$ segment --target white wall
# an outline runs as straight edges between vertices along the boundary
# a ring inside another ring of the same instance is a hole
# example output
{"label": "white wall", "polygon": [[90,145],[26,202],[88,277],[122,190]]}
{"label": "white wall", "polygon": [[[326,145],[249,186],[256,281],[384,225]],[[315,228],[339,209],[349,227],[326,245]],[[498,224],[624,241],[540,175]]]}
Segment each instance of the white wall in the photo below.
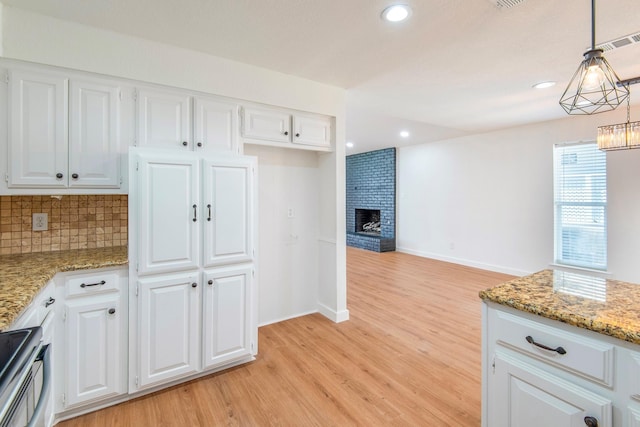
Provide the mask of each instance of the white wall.
{"label": "white wall", "polygon": [[[553,260],[553,143],[595,139],[597,125],[624,122],[626,112],[621,110],[592,116],[570,116],[560,120],[428,144],[399,148],[397,161],[398,217],[397,246],[399,250],[420,255],[518,275],[526,274],[546,268]],[[608,193],[609,270],[615,278],[640,283],[640,271],[635,264],[640,247],[640,149],[607,153]]]}
{"label": "white wall", "polygon": [[[7,6],[3,10],[1,33],[5,57],[76,69],[196,90],[257,102],[335,116],[337,153],[323,156],[331,160],[319,167],[317,154],[294,150],[270,149],[247,146],[246,153],[258,155],[259,170],[260,230],[260,280],[259,323],[264,324],[322,309],[328,304],[330,313],[343,312],[346,306],[345,252],[338,247],[343,228],[337,229],[335,220],[331,227],[303,229],[303,215],[314,211],[317,219],[320,212],[336,217],[344,214],[344,200],[334,189],[344,187],[344,119],[345,93],[342,89],[192,51],[51,18]],[[321,257],[319,246],[325,248],[328,235],[334,256]],[[321,197],[317,196],[321,187],[338,179],[342,179]],[[298,212],[292,221],[286,217],[286,208],[290,205]],[[335,298],[319,303],[319,292],[334,294]],[[292,233],[299,236],[297,243],[287,240]],[[324,263],[320,279],[320,260]],[[320,244],[320,233],[324,238]]]}
{"label": "white wall", "polygon": [[[245,154],[257,156],[260,160],[259,169],[259,228],[260,232],[259,253],[259,324],[265,324],[302,314],[317,311],[318,305],[318,264],[310,261],[318,258],[319,197],[317,192],[308,190],[317,187],[320,176],[316,152],[251,145],[245,145]],[[288,209],[293,209],[293,218],[288,218]]]}
{"label": "white wall", "polygon": [[3,10],[4,6],[1,2],[0,4],[0,56],[3,56]]}
{"label": "white wall", "polygon": [[129,36],[47,17],[4,5],[3,21],[4,57],[18,59],[158,83],[291,108],[331,115],[335,115],[345,101],[344,90],[331,86],[226,59]]}

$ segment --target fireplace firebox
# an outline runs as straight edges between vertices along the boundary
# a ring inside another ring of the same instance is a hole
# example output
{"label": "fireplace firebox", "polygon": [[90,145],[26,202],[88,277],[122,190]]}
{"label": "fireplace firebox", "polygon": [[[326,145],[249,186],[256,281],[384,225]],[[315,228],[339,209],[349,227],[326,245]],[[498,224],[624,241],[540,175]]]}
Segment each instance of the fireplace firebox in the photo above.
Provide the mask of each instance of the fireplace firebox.
{"label": "fireplace firebox", "polygon": [[355,232],[368,235],[379,236],[381,233],[381,225],[380,210],[364,209],[355,209]]}

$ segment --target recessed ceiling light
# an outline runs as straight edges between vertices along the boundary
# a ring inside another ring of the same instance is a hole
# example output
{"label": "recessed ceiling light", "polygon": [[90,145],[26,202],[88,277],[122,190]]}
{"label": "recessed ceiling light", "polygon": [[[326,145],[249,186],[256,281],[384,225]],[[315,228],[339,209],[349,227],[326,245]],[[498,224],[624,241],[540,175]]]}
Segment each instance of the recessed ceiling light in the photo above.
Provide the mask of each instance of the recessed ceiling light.
{"label": "recessed ceiling light", "polygon": [[349,141],[350,142],[346,142],[346,147],[348,148],[352,148],[354,147],[354,143]]}
{"label": "recessed ceiling light", "polygon": [[388,7],[384,9],[381,15],[384,20],[391,22],[399,22],[405,20],[410,16],[411,10],[408,5],[401,4],[397,4]]}
{"label": "recessed ceiling light", "polygon": [[405,138],[409,137],[410,133],[407,131],[401,131],[400,134],[401,137]]}
{"label": "recessed ceiling light", "polygon": [[555,85],[557,83],[554,81],[543,81],[545,82],[540,82],[532,86],[533,88],[538,89],[542,89],[551,87]]}

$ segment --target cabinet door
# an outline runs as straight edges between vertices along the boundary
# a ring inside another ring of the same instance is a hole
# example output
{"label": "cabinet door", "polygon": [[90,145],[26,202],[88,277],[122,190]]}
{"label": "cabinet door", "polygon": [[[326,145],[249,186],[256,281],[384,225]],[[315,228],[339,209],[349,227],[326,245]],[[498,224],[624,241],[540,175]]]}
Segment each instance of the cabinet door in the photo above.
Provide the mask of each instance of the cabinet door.
{"label": "cabinet door", "polygon": [[277,110],[250,108],[243,108],[243,137],[277,142],[288,143],[291,141],[290,135],[291,125],[291,116],[287,113]]}
{"label": "cabinet door", "polygon": [[199,335],[199,312],[200,292],[197,273],[185,274],[164,275],[160,277],[143,278],[138,281],[138,338],[139,348],[138,353],[139,361],[138,366],[139,388],[145,388],[163,383],[196,372],[198,365]]}
{"label": "cabinet door", "polygon": [[489,404],[489,424],[493,427],[537,427],[541,426],[568,427],[585,426],[585,417],[592,417],[596,419],[599,427],[612,427],[612,410],[611,401],[522,361],[515,357],[497,352],[495,356],[495,372],[490,380],[494,382]]}
{"label": "cabinet door", "polygon": [[106,297],[71,299],[65,303],[66,314],[65,327],[65,338],[61,344],[65,347],[66,356],[64,361],[66,376],[61,380],[65,382],[66,407],[70,407],[90,401],[109,397],[125,392],[125,381],[121,364],[126,361],[126,353],[123,341],[125,330],[123,322],[126,316],[117,293]]}
{"label": "cabinet door", "polygon": [[191,149],[191,113],[190,109],[191,97],[183,94],[144,89],[137,92],[138,133],[137,146],[151,146],[159,148],[176,148]]}
{"label": "cabinet door", "polygon": [[59,76],[19,70],[12,70],[10,74],[9,95],[9,187],[40,187],[63,188],[67,186],[68,101],[68,79]]}
{"label": "cabinet door", "polygon": [[138,184],[135,189],[138,202],[137,222],[138,240],[138,275],[198,268],[199,260],[199,190],[199,171],[198,162],[194,156],[179,156],[169,153],[144,153],[137,157]]}
{"label": "cabinet door", "polygon": [[120,188],[119,128],[119,87],[95,82],[72,80],[70,84],[71,99],[70,104],[69,175],[69,187],[91,187]]}
{"label": "cabinet door", "polygon": [[293,119],[294,126],[293,143],[297,144],[321,147],[331,147],[331,120],[327,117],[316,117],[295,115]]}
{"label": "cabinet door", "polygon": [[253,256],[254,177],[255,163],[253,159],[245,157],[231,160],[204,161],[203,207],[204,239],[204,266],[213,266],[225,263],[234,263],[250,261]]}
{"label": "cabinet door", "polygon": [[204,367],[209,368],[252,355],[251,338],[252,319],[251,314],[252,279],[251,266],[236,266],[238,267],[222,268],[205,272],[204,313],[203,339],[204,349]]}
{"label": "cabinet door", "polygon": [[206,98],[195,98],[195,118],[194,122],[195,130],[195,150],[201,152],[207,153],[224,152],[237,153],[237,128],[238,106],[235,104],[223,102]]}

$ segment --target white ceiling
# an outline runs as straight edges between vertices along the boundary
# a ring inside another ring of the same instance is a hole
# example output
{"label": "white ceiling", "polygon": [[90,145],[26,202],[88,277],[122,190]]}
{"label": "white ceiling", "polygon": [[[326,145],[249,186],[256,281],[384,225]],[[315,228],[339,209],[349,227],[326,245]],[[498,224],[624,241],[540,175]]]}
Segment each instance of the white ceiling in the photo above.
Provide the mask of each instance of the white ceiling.
{"label": "white ceiling", "polygon": [[[566,117],[558,101],[590,42],[590,0],[527,0],[511,8],[498,8],[488,0],[106,0],[0,0],[5,5],[26,9],[58,18],[204,52],[345,88],[348,92],[347,115],[347,139],[357,144],[352,152],[432,141],[530,123]],[[597,44],[640,31],[640,0],[599,0],[597,12]],[[604,54],[622,80],[640,75],[640,42]],[[387,5],[399,2],[411,5],[413,12],[408,22],[394,24],[382,21],[379,14]],[[555,80],[559,83],[550,89],[534,90],[530,86],[543,80]],[[412,136],[403,140],[398,134],[400,129],[410,130]],[[632,99],[632,105],[640,105],[639,95]]]}

